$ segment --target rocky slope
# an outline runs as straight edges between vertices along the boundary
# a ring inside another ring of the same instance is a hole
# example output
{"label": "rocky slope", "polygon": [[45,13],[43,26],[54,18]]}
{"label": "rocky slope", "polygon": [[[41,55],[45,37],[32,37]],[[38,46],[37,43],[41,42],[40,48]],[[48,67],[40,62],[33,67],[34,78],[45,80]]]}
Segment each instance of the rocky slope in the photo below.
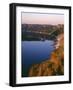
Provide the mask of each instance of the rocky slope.
{"label": "rocky slope", "polygon": [[55,46],[56,48],[51,54],[50,59],[44,61],[39,64],[36,64],[32,65],[29,71],[29,75],[30,77],[39,76],[49,76],[60,75],[64,75],[64,35],[62,34],[57,37],[57,41]]}

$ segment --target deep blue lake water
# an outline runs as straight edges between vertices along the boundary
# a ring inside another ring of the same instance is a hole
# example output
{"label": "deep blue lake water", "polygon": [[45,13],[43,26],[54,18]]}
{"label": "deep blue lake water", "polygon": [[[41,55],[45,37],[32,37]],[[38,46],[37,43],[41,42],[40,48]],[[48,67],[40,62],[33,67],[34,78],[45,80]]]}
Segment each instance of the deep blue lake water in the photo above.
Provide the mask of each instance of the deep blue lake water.
{"label": "deep blue lake water", "polygon": [[50,40],[46,40],[44,41],[22,41],[22,77],[24,77],[28,76],[28,71],[32,64],[36,64],[48,59],[50,56],[51,52],[55,49],[54,46],[54,42]]}

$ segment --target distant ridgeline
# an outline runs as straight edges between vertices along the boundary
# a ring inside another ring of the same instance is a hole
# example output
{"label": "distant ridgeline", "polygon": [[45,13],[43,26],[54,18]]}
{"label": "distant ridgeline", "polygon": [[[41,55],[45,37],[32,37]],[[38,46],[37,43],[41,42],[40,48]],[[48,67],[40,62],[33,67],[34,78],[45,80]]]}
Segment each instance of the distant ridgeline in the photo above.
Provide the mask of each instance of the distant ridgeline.
{"label": "distant ridgeline", "polygon": [[35,24],[22,24],[22,41],[30,41],[34,40],[32,41],[41,40],[55,40],[58,35],[64,32],[64,25],[63,24],[53,25],[49,25]]}

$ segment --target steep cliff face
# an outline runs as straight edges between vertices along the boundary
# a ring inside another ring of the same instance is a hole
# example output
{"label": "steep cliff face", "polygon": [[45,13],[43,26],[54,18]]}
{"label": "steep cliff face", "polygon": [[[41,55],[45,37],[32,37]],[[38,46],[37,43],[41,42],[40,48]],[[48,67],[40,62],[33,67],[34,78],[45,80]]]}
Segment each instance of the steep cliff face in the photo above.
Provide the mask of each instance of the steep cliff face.
{"label": "steep cliff face", "polygon": [[50,59],[44,61],[39,64],[36,64],[32,65],[29,71],[29,75],[30,77],[39,76],[49,76],[60,75],[64,75],[64,35],[62,34],[58,36],[57,39],[58,39],[56,45],[55,44],[56,49],[51,53]]}

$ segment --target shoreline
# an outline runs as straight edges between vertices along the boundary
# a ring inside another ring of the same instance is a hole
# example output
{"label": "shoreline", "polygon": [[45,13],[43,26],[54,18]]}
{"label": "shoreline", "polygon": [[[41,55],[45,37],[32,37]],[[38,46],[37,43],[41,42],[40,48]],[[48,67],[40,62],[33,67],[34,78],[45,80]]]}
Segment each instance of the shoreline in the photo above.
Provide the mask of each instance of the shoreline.
{"label": "shoreline", "polygon": [[32,65],[30,69],[29,70],[29,75],[27,75],[31,77],[34,76],[51,76],[56,75],[54,76],[59,75],[64,75],[64,34],[61,34],[57,36],[57,39],[55,44],[55,48],[56,48],[51,54],[50,59],[47,60],[40,63],[41,64],[36,64]]}

